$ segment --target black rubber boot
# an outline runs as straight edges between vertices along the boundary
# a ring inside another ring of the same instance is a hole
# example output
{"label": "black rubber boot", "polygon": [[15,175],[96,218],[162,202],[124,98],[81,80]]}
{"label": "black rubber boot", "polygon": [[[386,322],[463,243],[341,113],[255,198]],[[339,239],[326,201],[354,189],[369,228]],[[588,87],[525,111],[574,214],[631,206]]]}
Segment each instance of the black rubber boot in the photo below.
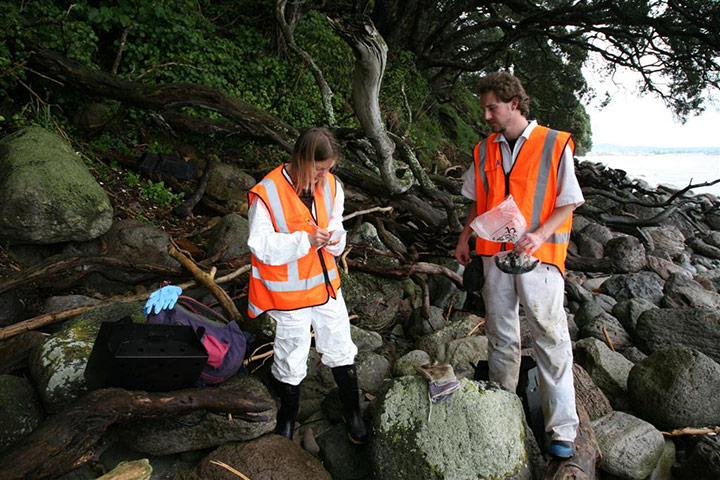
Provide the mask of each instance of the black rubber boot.
{"label": "black rubber boot", "polygon": [[274,433],[282,435],[291,440],[293,439],[295,423],[299,408],[300,390],[300,385],[296,386],[278,381],[279,392],[281,403],[280,409],[278,410],[276,427]]}
{"label": "black rubber boot", "polygon": [[363,420],[360,408],[356,365],[350,365],[337,367],[332,369],[333,375],[338,386],[340,398],[343,406],[343,411],[349,438],[354,444],[365,444],[368,440],[367,430]]}

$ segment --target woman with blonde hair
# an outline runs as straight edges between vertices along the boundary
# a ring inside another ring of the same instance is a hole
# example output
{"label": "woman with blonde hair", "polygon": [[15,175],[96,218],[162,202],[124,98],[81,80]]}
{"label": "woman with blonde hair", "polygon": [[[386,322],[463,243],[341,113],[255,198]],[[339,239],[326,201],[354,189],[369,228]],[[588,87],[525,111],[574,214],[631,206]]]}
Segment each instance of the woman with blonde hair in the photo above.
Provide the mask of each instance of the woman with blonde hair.
{"label": "woman with blonde hair", "polygon": [[295,144],[290,163],[278,166],[250,191],[248,216],[250,225],[248,244],[252,254],[252,272],[250,277],[248,314],[254,318],[266,312],[276,323],[274,364],[270,370],[279,384],[281,405],[278,412],[276,432],[292,440],[295,421],[299,409],[300,383],[306,375],[306,364],[311,342],[311,326],[315,333],[315,346],[324,364],[330,367],[339,389],[350,440],[356,443],[367,443],[367,433],[360,411],[356,368],[354,362],[357,349],[351,339],[349,318],[340,287],[340,279],[335,257],[344,251],[346,238],[342,223],[344,196],[341,184],[330,171],[340,158],[340,148],[332,133],[324,128],[312,128],[303,133]]}

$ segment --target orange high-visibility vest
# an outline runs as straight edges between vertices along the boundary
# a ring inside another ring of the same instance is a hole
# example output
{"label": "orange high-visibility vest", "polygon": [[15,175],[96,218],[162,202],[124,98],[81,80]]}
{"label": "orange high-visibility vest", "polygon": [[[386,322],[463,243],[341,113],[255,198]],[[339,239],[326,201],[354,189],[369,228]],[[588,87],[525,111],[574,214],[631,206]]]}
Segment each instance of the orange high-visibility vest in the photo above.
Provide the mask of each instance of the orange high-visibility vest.
{"label": "orange high-visibility vest", "polygon": [[[503,169],[500,143],[494,141],[498,134],[492,134],[484,141],[477,144],[474,150],[474,163],[476,179],[477,214],[481,214],[493,208],[511,194],[527,222],[527,231],[533,232],[549,217],[555,207],[558,171],[563,152],[567,144],[574,152],[574,144],[570,133],[554,130],[538,125],[531,132],[529,137],[523,144],[510,173],[506,176]],[[551,264],[557,267],[563,275],[572,224],[571,214],[533,255],[544,263]],[[476,238],[476,254],[490,256],[502,250],[512,250],[513,244],[504,244]]]}
{"label": "orange high-visibility vest", "polygon": [[[254,318],[269,310],[294,310],[326,303],[330,297],[336,298],[336,293],[340,286],[340,279],[334,256],[320,248],[311,247],[310,252],[297,260],[284,265],[269,265],[262,262],[253,255],[251,259],[252,272],[250,276],[248,313],[250,317]],[[309,220],[321,228],[327,228],[335,199],[337,179],[329,172],[323,186],[317,186],[314,193],[315,217],[298,196],[293,186],[283,174],[283,165],[272,171],[259,183],[250,190],[249,198],[251,204],[253,194],[264,203],[270,213],[276,232],[289,233],[300,231],[313,232],[314,228]]]}

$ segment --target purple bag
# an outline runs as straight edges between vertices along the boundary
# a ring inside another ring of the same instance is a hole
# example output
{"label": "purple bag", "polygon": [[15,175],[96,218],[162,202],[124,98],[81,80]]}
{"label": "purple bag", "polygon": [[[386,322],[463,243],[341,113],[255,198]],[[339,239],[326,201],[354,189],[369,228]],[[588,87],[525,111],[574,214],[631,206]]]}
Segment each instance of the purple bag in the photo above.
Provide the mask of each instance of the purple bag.
{"label": "purple bag", "polygon": [[148,323],[178,325],[189,325],[196,331],[208,354],[208,359],[198,380],[199,384],[212,385],[221,383],[236,373],[242,367],[247,345],[247,339],[235,321],[229,323],[219,314],[205,305],[190,297],[180,296],[176,305],[171,309],[165,309],[157,314],[149,314]]}

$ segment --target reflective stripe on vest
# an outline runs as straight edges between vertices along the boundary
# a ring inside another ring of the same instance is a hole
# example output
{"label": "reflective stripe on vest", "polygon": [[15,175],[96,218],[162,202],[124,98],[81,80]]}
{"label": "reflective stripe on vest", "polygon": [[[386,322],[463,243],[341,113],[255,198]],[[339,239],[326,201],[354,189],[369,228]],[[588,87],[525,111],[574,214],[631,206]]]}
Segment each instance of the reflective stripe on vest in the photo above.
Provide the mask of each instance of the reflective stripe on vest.
{"label": "reflective stripe on vest", "polygon": [[[310,252],[303,257],[284,265],[269,265],[263,263],[253,255],[249,293],[248,312],[251,317],[255,317],[269,310],[293,310],[326,303],[330,296],[335,297],[340,281],[334,257],[323,249],[317,250],[312,246]],[[322,190],[316,190],[314,194],[315,218],[298,196],[289,180],[285,177],[282,165],[271,172],[250,191],[250,196],[255,195],[267,206],[276,231],[280,233],[293,233],[299,231],[313,232],[314,227],[308,222],[311,220],[322,228],[327,228],[334,203],[336,188],[336,178],[329,173]]]}
{"label": "reflective stripe on vest", "polygon": [[[557,192],[557,177],[560,163],[566,145],[575,148],[570,133],[553,130],[540,126],[536,126],[522,145],[520,151],[507,180],[510,191],[506,192],[506,177],[502,165],[502,157],[499,142],[495,142],[497,133],[476,145],[474,150],[476,181],[477,213],[482,213],[492,208],[505,199],[507,193],[512,194],[528,225],[528,231],[535,231],[550,215],[554,209]],[[542,261],[556,266],[564,275],[564,266],[572,223],[571,214],[533,255]],[[481,255],[493,255],[502,249],[503,244],[477,238],[476,243],[476,252]],[[508,244],[506,249],[511,249],[513,244]]]}

